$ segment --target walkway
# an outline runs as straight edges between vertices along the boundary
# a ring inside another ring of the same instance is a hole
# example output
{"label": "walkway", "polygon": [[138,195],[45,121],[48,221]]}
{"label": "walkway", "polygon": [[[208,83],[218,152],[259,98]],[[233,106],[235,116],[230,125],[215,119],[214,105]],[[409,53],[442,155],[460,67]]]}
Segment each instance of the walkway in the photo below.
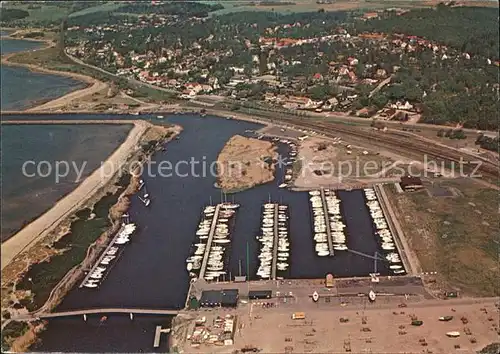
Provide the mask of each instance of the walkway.
{"label": "walkway", "polygon": [[10,320],[19,321],[28,321],[38,319],[63,317],[78,316],[94,314],[110,314],[114,313],[133,314],[165,315],[176,315],[182,312],[178,310],[158,309],[130,308],[103,308],[101,309],[88,309],[68,311],[61,312],[45,313],[39,313],[29,314],[22,316],[14,317]]}
{"label": "walkway", "polygon": [[325,197],[324,189],[322,187],[321,192],[321,196],[324,213],[325,224],[326,228],[327,237],[328,245],[330,256],[334,256],[333,243],[331,232],[330,221],[329,215],[328,208]]}
{"label": "walkway", "polygon": [[207,243],[202,264],[199,275],[199,278],[204,279],[207,265],[210,252],[211,246],[215,232],[218,219],[219,212],[222,205],[218,204],[216,207],[212,221],[212,222]]}

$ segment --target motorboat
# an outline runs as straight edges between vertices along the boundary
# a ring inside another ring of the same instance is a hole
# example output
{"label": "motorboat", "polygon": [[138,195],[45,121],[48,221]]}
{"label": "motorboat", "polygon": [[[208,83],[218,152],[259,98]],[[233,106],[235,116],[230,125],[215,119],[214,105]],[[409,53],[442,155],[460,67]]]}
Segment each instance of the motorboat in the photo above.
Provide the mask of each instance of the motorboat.
{"label": "motorboat", "polygon": [[236,209],[240,207],[240,205],[235,203],[223,203],[222,205],[221,203],[221,208],[226,209]]}
{"label": "motorboat", "polygon": [[214,239],[213,242],[219,244],[224,244],[232,242],[228,239]]}
{"label": "motorboat", "polygon": [[94,288],[98,287],[98,285],[94,283],[85,282],[83,285],[85,287],[90,288]]}
{"label": "motorboat", "polygon": [[401,274],[405,273],[405,270],[403,269],[397,269],[399,270],[394,270],[393,273],[396,274]]}
{"label": "motorboat", "polygon": [[279,185],[279,188],[283,188],[287,187],[287,184],[285,183],[283,183]]}
{"label": "motorboat", "polygon": [[368,294],[369,299],[371,302],[375,301],[376,297],[376,295],[374,291],[373,290],[369,290],[371,291]]}
{"label": "motorboat", "polygon": [[401,265],[397,265],[397,264],[395,265],[390,265],[389,268],[393,270],[396,270],[401,269],[404,267]]}
{"label": "motorboat", "polygon": [[187,263],[187,267],[186,265],[187,271],[191,271],[193,267],[193,264],[191,263]]}

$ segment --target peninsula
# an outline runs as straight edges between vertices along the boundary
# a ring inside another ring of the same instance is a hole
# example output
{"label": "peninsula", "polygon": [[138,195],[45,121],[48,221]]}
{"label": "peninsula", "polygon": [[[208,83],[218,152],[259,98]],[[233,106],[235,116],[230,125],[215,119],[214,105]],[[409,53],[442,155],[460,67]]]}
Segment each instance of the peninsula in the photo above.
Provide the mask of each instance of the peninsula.
{"label": "peninsula", "polygon": [[272,181],[274,177],[275,168],[274,163],[278,157],[276,149],[271,142],[236,135],[229,140],[222,150],[218,157],[217,165],[218,171],[218,185],[225,192],[239,191]]}

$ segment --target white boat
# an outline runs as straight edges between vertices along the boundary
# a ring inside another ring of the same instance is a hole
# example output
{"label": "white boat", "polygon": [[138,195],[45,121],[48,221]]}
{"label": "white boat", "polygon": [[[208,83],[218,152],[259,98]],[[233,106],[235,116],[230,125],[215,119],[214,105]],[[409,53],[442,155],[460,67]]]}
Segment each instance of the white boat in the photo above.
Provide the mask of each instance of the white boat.
{"label": "white boat", "polygon": [[389,268],[393,270],[395,270],[403,268],[401,265],[390,265]]}
{"label": "white boat", "polygon": [[314,302],[317,302],[319,299],[319,293],[318,295],[317,291],[314,291],[313,295],[312,293],[312,298]]}
{"label": "white boat", "polygon": [[239,208],[240,205],[235,203],[224,203],[220,206],[224,209],[235,209]]}
{"label": "white boat", "polygon": [[214,239],[213,242],[215,243],[222,244],[228,243],[232,242],[228,239]]}
{"label": "white boat", "polygon": [[394,270],[393,273],[396,274],[401,274],[405,273],[405,270],[401,269],[397,270]]}
{"label": "white boat", "polygon": [[375,302],[376,296],[376,295],[374,291],[373,290],[369,290],[371,291],[368,293],[369,300],[373,302],[374,300]]}
{"label": "white boat", "polygon": [[146,198],[147,199],[142,199],[140,196],[138,197],[141,201],[146,207],[149,206],[150,202],[150,199]]}
{"label": "white boat", "polygon": [[283,183],[279,185],[279,188],[283,188],[287,187],[287,184],[285,183]]}
{"label": "white boat", "polygon": [[187,271],[191,271],[193,267],[193,264],[191,263],[187,263],[187,267],[186,265]]}
{"label": "white boat", "polygon": [[157,117],[158,119],[162,119],[165,117],[162,115],[158,115]]}
{"label": "white boat", "polygon": [[85,282],[83,286],[89,288],[94,288],[98,287],[98,285],[94,283]]}

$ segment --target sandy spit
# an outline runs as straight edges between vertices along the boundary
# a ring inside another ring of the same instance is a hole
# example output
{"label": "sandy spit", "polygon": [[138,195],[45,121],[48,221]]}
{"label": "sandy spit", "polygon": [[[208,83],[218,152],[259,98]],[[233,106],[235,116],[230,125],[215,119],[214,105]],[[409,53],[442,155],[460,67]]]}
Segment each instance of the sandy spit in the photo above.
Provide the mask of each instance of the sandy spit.
{"label": "sandy spit", "polygon": [[78,210],[94,193],[107,184],[126,162],[129,155],[136,149],[141,138],[148,128],[149,123],[142,121],[135,121],[133,127],[124,143],[116,149],[101,167],[96,170],[88,177],[73,191],[60,200],[50,209],[10,238],[1,245],[1,268],[2,270],[18,255],[34,243],[47,235],[63,220],[72,213]]}

